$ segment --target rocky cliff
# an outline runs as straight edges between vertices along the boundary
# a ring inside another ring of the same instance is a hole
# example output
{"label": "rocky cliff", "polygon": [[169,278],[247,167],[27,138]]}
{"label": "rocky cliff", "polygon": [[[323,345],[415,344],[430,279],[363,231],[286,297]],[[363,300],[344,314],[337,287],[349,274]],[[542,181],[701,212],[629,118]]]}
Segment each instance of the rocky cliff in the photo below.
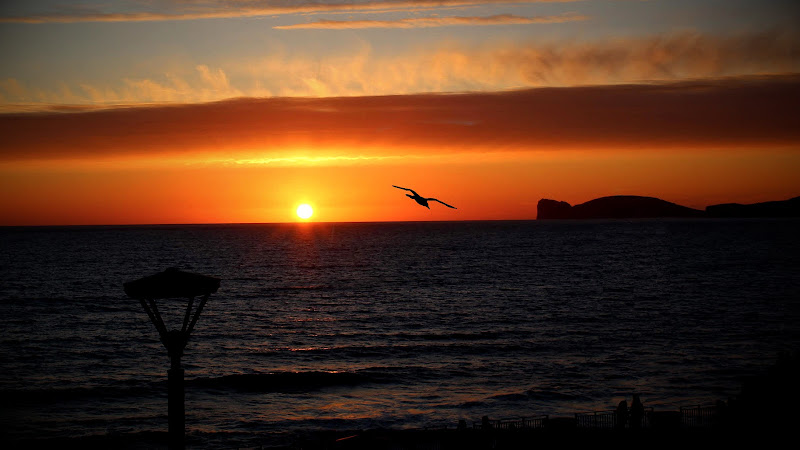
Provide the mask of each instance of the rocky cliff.
{"label": "rocky cliff", "polygon": [[706,212],[709,217],[717,217],[728,218],[739,217],[743,218],[756,217],[772,217],[777,218],[796,217],[800,217],[800,197],[796,197],[791,199],[783,201],[774,201],[743,205],[743,204],[732,203],[707,206]]}
{"label": "rocky cliff", "polygon": [[785,218],[800,217],[800,196],[784,201],[774,201],[743,205],[734,203],[714,205],[709,206],[703,211],[682,206],[656,198],[639,196],[610,196],[596,199],[573,206],[566,202],[547,199],[542,199],[538,202],[537,211],[537,219],[622,219],[645,218],[749,218],[764,217]]}
{"label": "rocky cliff", "polygon": [[704,217],[706,212],[679,205],[656,198],[637,196],[610,196],[592,200],[588,202],[572,206],[569,203],[546,199],[539,200],[537,219],[624,219],[633,218]]}

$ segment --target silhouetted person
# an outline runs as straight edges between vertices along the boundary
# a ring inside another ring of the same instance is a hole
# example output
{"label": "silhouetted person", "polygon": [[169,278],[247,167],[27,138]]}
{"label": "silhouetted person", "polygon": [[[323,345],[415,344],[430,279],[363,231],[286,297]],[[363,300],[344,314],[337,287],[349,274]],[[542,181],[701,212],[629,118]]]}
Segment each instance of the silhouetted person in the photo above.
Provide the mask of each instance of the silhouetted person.
{"label": "silhouetted person", "polygon": [[626,400],[620,401],[616,410],[616,429],[624,429],[626,425],[628,418],[628,406]]}
{"label": "silhouetted person", "polygon": [[428,201],[435,201],[440,203],[450,208],[457,209],[455,207],[445,203],[435,198],[425,198],[421,196],[412,189],[405,188],[393,185],[393,187],[404,190],[412,192],[413,195],[406,194],[406,196],[414,200],[419,204],[429,209],[430,209],[428,205]]}
{"label": "silhouetted person", "polygon": [[483,416],[482,419],[481,429],[483,437],[481,440],[483,441],[483,445],[477,448],[496,448],[497,445],[495,433],[491,431],[493,428],[490,420],[488,416]]}
{"label": "silhouetted person", "polygon": [[728,426],[728,413],[727,406],[725,402],[721,400],[717,400],[715,404],[716,410],[713,419],[712,425],[717,426]]}
{"label": "silhouetted person", "polygon": [[644,416],[644,408],[640,398],[639,394],[634,394],[632,404],[630,410],[630,424],[631,428],[636,429],[641,429]]}

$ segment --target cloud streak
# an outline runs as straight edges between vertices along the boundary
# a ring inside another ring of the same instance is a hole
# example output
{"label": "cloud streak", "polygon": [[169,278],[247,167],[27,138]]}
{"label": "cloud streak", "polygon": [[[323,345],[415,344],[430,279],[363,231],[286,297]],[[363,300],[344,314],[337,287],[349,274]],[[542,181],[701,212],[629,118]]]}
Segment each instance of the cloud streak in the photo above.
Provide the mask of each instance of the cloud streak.
{"label": "cloud streak", "polygon": [[0,114],[0,162],[82,160],[203,155],[218,155],[243,160],[307,158],[338,156],[377,158],[401,154],[420,156],[462,152],[594,150],[605,149],[636,151],[642,149],[790,148],[800,152],[800,119],[795,110],[800,101],[800,75],[648,85],[629,85],[535,89],[497,93],[451,94],[333,98],[240,99],[200,105],[156,106],[71,113]]}
{"label": "cloud streak", "polygon": [[76,90],[63,85],[58,92],[49,92],[36,88],[32,88],[13,78],[0,80],[0,112],[41,110],[51,108],[55,110],[93,109],[130,104],[207,102],[245,96],[243,92],[231,84],[227,74],[220,68],[212,68],[206,65],[200,64],[192,68],[183,76],[167,73],[159,79],[147,78],[123,78],[121,85],[113,88],[105,86],[97,86],[87,83],[80,83]]}
{"label": "cloud streak", "polygon": [[391,20],[352,20],[348,21],[324,20],[308,23],[272,27],[276,29],[290,30],[295,29],[329,29],[333,30],[348,29],[387,28],[423,28],[453,26],[473,26],[496,25],[527,24],[544,24],[561,23],[587,20],[588,16],[572,14],[549,16],[525,17],[507,14],[481,17],[432,17]]}
{"label": "cloud streak", "polygon": [[175,103],[192,103],[214,101],[237,97],[323,97],[406,94],[425,92],[455,92],[492,91],[537,87],[578,86],[727,77],[759,74],[800,73],[800,34],[792,30],[773,30],[765,32],[723,36],[713,36],[690,32],[591,42],[489,42],[479,47],[445,43],[411,50],[404,54],[390,56],[376,53],[367,45],[346,54],[326,56],[325,60],[274,50],[262,58],[230,63],[223,67],[195,64],[177,73],[156,74],[146,78],[125,78],[115,85],[93,85],[89,83],[46,89],[13,79],[0,80],[0,110],[23,110],[38,106],[73,104],[104,105],[164,102]]}
{"label": "cloud streak", "polygon": [[179,2],[172,4],[177,8],[160,11],[118,12],[90,12],[86,11],[70,13],[34,14],[15,16],[0,16],[0,23],[22,23],[31,24],[54,23],[103,22],[145,22],[257,17],[276,15],[312,13],[362,12],[369,13],[405,11],[411,12],[441,8],[466,7],[490,4],[568,3],[582,0],[485,0],[481,1],[469,0],[387,0],[372,2],[348,1],[335,2],[262,0],[223,1],[208,1],[195,5]]}

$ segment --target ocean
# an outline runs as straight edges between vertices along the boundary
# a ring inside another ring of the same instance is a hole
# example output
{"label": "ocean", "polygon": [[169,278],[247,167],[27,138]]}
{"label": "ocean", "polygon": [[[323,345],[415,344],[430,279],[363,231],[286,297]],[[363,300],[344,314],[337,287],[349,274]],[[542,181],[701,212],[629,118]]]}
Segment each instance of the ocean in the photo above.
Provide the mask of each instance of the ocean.
{"label": "ocean", "polygon": [[[561,221],[196,225],[0,228],[0,438],[11,444],[38,438],[76,439],[94,435],[136,437],[167,430],[166,352],[139,301],[126,297],[122,284],[172,267],[221,278],[221,284],[204,309],[184,354],[187,436],[194,449],[284,444],[303,431],[379,428],[455,427],[459,420],[569,414],[609,409],[638,392],[646,406],[670,410],[727,399],[739,392],[743,377],[761,372],[774,363],[780,352],[797,350],[800,339],[800,242],[798,220],[692,220]],[[179,328],[183,317],[179,300],[159,302],[168,325]]]}

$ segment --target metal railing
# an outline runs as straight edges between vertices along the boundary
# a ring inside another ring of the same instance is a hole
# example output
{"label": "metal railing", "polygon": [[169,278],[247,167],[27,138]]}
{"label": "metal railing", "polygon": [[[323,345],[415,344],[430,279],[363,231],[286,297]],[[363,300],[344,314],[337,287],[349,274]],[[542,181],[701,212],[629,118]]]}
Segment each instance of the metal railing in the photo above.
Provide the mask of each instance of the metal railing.
{"label": "metal railing", "polygon": [[[648,429],[652,427],[654,412],[653,407],[645,407],[641,417],[635,417],[628,410],[627,414],[614,410],[584,412],[574,413],[574,426],[578,429],[600,430],[627,429]],[[508,418],[493,420],[486,418],[478,422],[473,422],[472,428],[478,430],[515,430],[544,429],[549,427],[549,414],[529,417]],[[718,406],[698,406],[680,407],[680,426],[684,428],[697,428],[718,426],[723,423],[723,416],[724,410],[720,410]],[[466,423],[462,426],[466,429]]]}
{"label": "metal railing", "polygon": [[618,419],[616,411],[593,411],[595,412],[575,413],[576,426],[579,428],[604,429],[615,429],[618,423]]}
{"label": "metal railing", "polygon": [[494,420],[485,420],[473,423],[473,429],[484,429],[488,427],[488,429],[499,430],[537,429],[541,429],[545,428],[549,418],[548,414],[539,416],[518,418],[510,418]]}
{"label": "metal railing", "polygon": [[615,410],[575,413],[576,427],[582,429],[601,429],[606,430],[628,428],[650,428],[652,420],[653,407],[645,407],[642,416],[638,419],[630,414],[624,415]]}
{"label": "metal railing", "polygon": [[717,407],[713,406],[698,406],[684,407],[680,407],[681,425],[688,428],[707,427],[714,425],[716,423]]}

